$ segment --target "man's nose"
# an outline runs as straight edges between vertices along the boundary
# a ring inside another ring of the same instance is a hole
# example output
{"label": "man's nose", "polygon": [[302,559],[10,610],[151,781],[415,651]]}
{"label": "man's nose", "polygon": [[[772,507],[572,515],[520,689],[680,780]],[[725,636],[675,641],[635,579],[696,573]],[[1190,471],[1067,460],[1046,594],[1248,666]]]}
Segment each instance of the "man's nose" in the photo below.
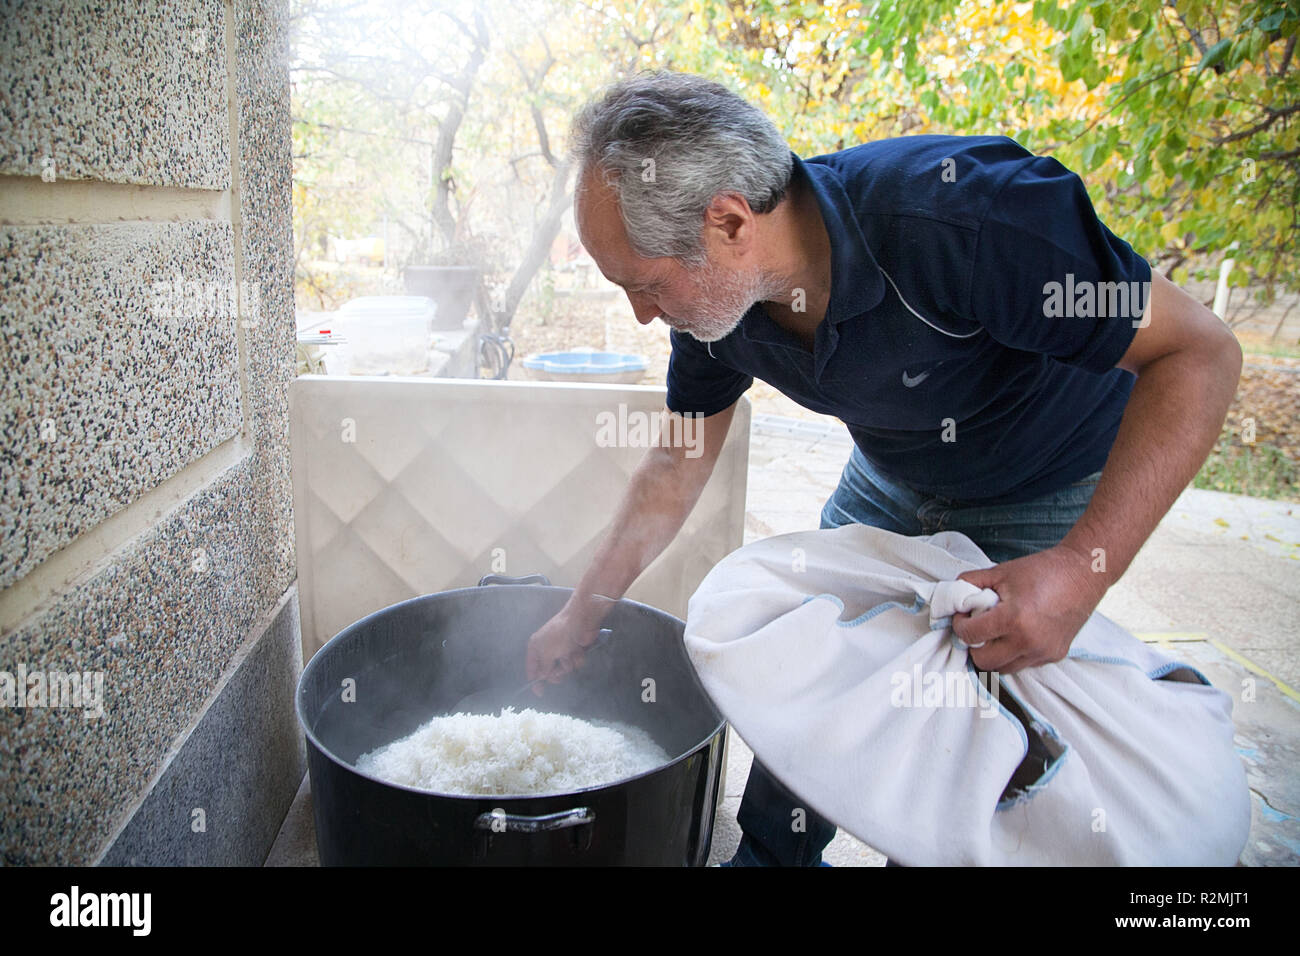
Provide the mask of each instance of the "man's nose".
{"label": "man's nose", "polygon": [[662,313],[650,296],[628,293],[627,296],[632,307],[636,320],[643,325],[648,325]]}

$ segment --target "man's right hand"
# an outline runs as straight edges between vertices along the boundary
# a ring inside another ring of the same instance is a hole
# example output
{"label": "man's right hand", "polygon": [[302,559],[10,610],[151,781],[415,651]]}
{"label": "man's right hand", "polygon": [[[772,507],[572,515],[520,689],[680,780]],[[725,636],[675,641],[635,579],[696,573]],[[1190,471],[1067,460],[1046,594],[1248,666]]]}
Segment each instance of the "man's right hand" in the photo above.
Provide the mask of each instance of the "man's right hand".
{"label": "man's right hand", "polygon": [[[552,618],[529,638],[526,657],[527,677],[529,681],[540,680],[553,684],[559,683],[566,675],[584,665],[586,651],[599,637],[599,626],[585,623],[567,608]],[[543,693],[542,683],[536,683],[532,688],[534,694],[540,697]]]}
{"label": "man's right hand", "polygon": [[[526,663],[528,680],[556,683],[584,663],[585,650],[597,641],[601,622],[614,598],[601,595],[621,596],[664,549],[681,528],[713,471],[736,409],[736,404],[694,423],[696,442],[689,446],[684,440],[674,443],[672,421],[667,415],[661,423],[660,442],[650,447],[630,479],[616,514],[574,594],[562,610],[529,638]],[[679,436],[686,434],[685,425],[679,421],[674,429]],[[542,683],[534,683],[533,690],[539,697],[543,692]]]}

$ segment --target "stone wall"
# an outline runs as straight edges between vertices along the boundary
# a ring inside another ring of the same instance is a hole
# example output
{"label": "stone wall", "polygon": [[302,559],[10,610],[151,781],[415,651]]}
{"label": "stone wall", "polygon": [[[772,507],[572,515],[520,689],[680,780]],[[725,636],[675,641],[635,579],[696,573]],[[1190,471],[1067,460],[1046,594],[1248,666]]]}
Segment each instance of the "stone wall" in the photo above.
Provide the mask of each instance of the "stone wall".
{"label": "stone wall", "polygon": [[[294,373],[287,0],[28,0],[0,17],[0,387],[4,394],[0,489],[0,861],[7,864],[121,862],[260,863],[303,774],[304,758],[291,704],[299,661],[285,390]],[[57,677],[73,672],[84,678],[85,689]],[[52,675],[59,691],[40,690]]]}

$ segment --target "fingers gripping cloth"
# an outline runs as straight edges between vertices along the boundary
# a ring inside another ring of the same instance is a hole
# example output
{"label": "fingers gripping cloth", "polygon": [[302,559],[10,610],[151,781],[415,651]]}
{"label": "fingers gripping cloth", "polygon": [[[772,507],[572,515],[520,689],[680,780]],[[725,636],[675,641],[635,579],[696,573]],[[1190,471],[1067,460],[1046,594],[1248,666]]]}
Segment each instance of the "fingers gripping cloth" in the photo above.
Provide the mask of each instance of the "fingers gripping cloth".
{"label": "fingers gripping cloth", "polygon": [[1230,699],[1195,670],[1149,647],[1100,614],[1091,615],[1063,661],[999,677],[979,671],[950,626],[954,612],[980,613],[997,604],[997,594],[954,579],[964,571],[993,565],[971,540],[956,532],[909,538],[859,524],[762,540],[732,553],[712,570],[689,602],[685,645],[707,693],[768,769],[813,810],[906,865],[1233,865],[1246,842],[1251,812],[1244,770],[1234,750]]}

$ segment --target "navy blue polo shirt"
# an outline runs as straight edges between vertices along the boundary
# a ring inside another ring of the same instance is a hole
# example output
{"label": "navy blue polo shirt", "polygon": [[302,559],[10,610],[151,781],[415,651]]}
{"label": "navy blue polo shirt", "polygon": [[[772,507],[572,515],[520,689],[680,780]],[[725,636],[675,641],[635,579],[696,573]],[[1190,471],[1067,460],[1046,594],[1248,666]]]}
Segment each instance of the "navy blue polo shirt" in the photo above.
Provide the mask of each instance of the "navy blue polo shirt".
{"label": "navy blue polo shirt", "polygon": [[1129,347],[1147,302],[1150,265],[1099,221],[1081,180],[1052,158],[1035,156],[1005,137],[920,135],[882,140],[806,160],[794,156],[794,176],[811,183],[830,238],[831,296],[811,354],[756,303],[728,337],[707,345],[674,330],[667,382],[669,409],[710,415],[729,407],[759,377],[809,409],[842,419],[864,456],[883,473],[923,493],[962,500],[1009,504],[1044,495],[1103,468],[1135,378],[1115,366]]}

